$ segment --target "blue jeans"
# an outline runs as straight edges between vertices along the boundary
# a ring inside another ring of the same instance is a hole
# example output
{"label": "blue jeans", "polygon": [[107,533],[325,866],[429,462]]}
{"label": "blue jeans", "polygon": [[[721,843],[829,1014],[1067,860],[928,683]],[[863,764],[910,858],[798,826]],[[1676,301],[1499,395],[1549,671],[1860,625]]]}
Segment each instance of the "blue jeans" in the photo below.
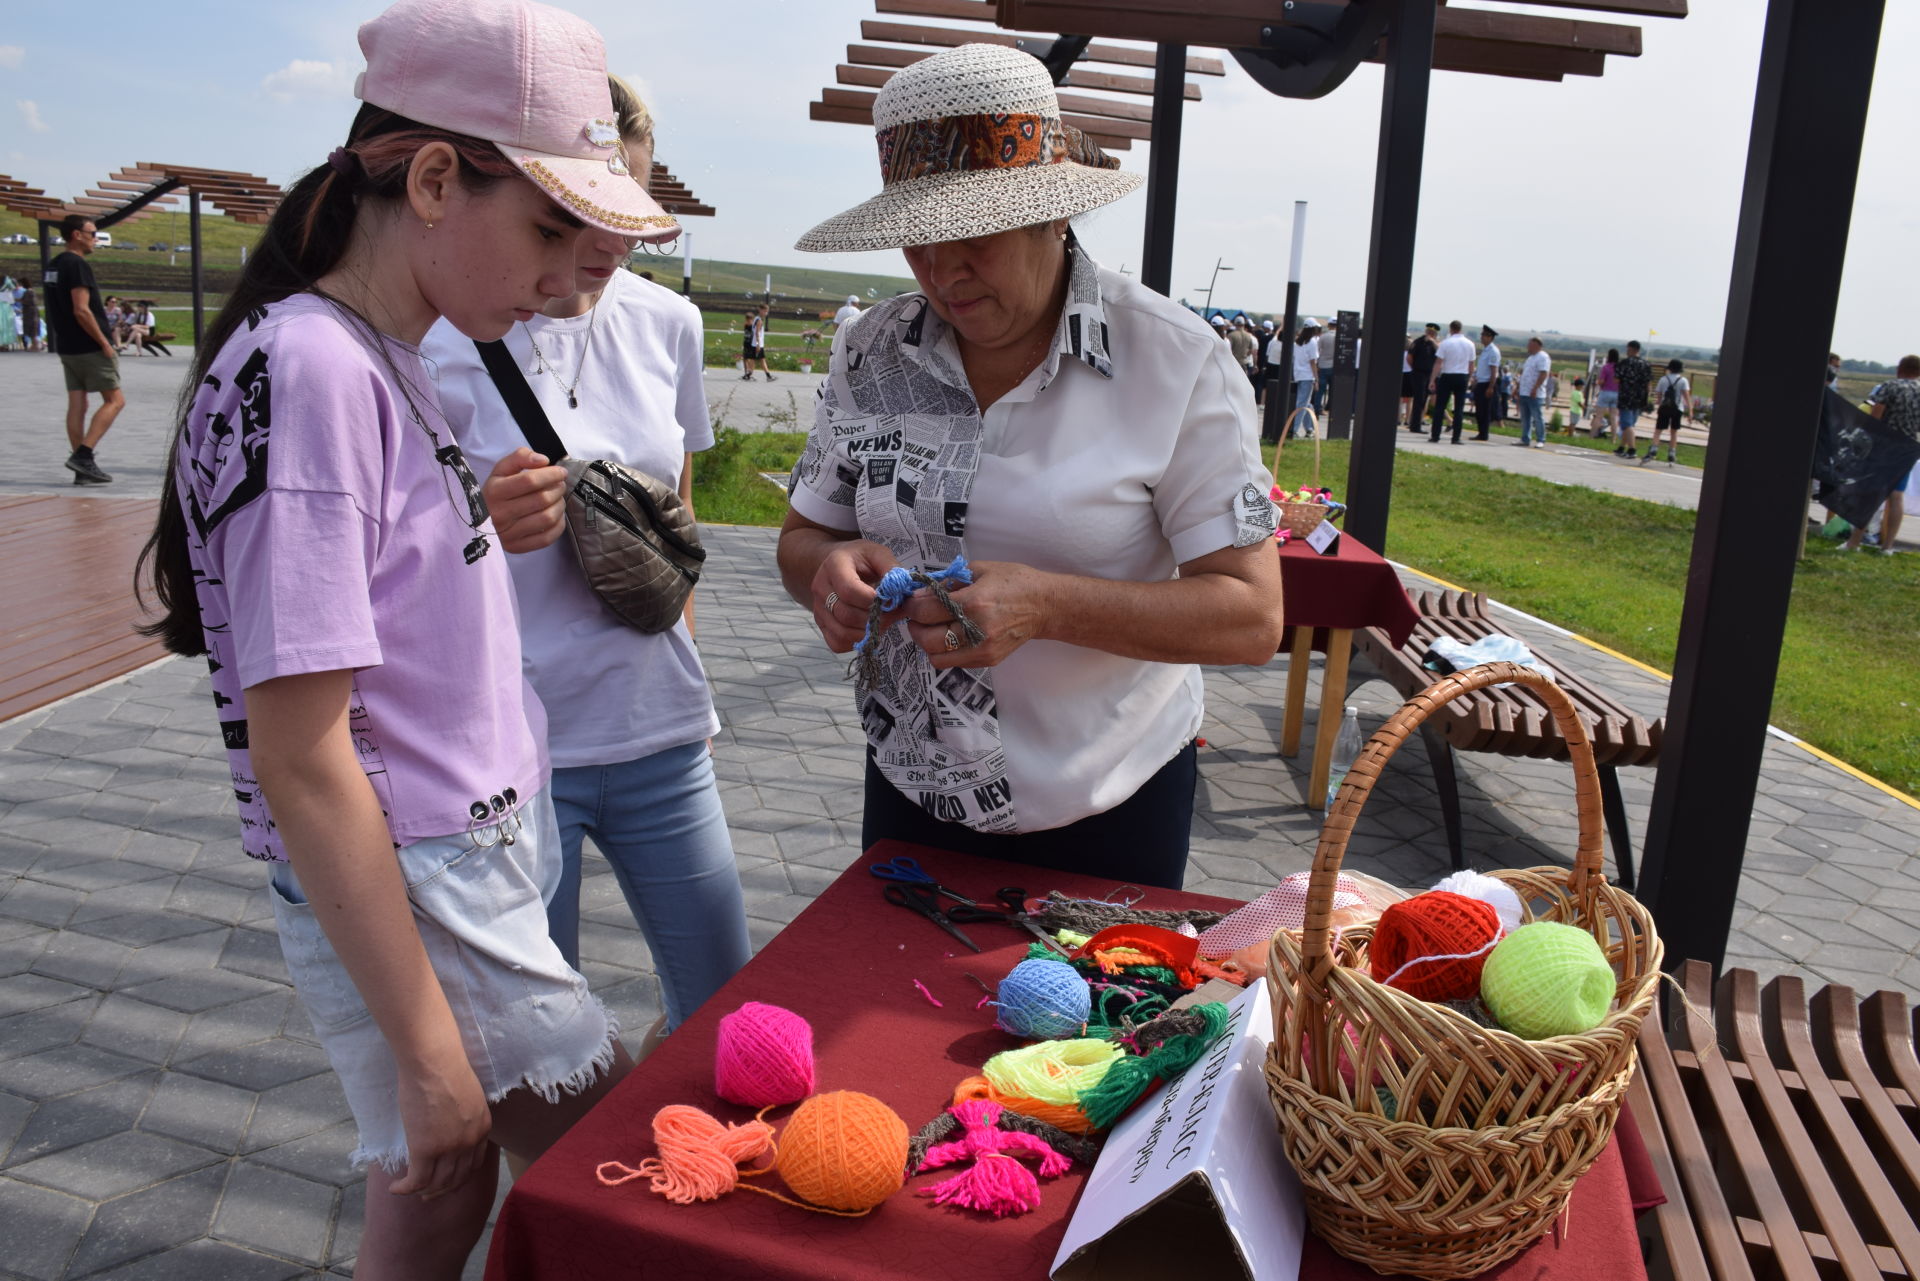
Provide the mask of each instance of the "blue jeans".
{"label": "blue jeans", "polygon": [[1521,439],[1523,443],[1536,439],[1544,443],[1546,436],[1543,414],[1543,397],[1520,395],[1518,399],[1522,429]]}
{"label": "blue jeans", "polygon": [[1302,379],[1294,383],[1294,414],[1290,414],[1288,419],[1289,427],[1285,434],[1290,438],[1307,434],[1309,423],[1315,421],[1306,415],[1296,413],[1303,409],[1312,409],[1316,382]]}
{"label": "blue jeans", "polygon": [[1330,392],[1333,379],[1333,369],[1329,367],[1317,369],[1313,398],[1313,408],[1317,414],[1324,414],[1330,398]]}
{"label": "blue jeans", "polygon": [[563,860],[561,884],[549,905],[549,933],[569,962],[577,967],[582,837],[589,834],[608,860],[635,919],[645,936],[661,983],[669,1029],[677,1026],[745,964],[751,953],[739,876],[706,742],[698,741],[624,763],[553,769],[551,788],[560,831]]}

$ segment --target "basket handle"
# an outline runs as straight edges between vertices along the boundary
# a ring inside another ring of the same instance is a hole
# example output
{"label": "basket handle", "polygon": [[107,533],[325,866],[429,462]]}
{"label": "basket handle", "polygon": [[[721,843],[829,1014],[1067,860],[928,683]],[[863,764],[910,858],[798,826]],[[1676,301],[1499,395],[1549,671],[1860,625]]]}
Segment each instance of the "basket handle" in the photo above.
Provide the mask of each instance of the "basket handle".
{"label": "basket handle", "polygon": [[1275,468],[1277,473],[1280,457],[1286,440],[1291,432],[1294,421],[1301,415],[1306,415],[1309,423],[1309,433],[1314,442],[1315,455],[1312,482],[1314,488],[1320,488],[1321,456],[1321,436],[1318,418],[1310,406],[1301,406],[1292,411],[1287,417],[1279,439],[1276,443]]}
{"label": "basket handle", "polygon": [[1496,684],[1525,684],[1545,701],[1567,743],[1575,778],[1578,840],[1570,887],[1584,897],[1604,882],[1602,800],[1592,746],[1581,718],[1568,695],[1551,679],[1534,670],[1509,662],[1494,662],[1451,674],[1409,699],[1367,742],[1349,769],[1325,821],[1315,855],[1303,924],[1302,973],[1320,991],[1331,962],[1330,923],[1337,878],[1354,823],[1388,762],[1401,745],[1440,708],[1461,697]]}

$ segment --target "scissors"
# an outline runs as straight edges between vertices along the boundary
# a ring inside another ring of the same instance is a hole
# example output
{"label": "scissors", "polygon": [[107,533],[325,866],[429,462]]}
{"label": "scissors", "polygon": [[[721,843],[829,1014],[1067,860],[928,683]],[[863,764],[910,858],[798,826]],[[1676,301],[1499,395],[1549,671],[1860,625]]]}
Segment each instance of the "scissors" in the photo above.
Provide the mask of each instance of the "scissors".
{"label": "scissors", "polygon": [[1070,952],[1035,922],[1025,909],[1027,894],[1023,887],[1001,887],[995,894],[999,909],[980,904],[961,905],[946,909],[946,915],[950,920],[964,923],[987,923],[1007,925],[1026,930],[1051,950],[1062,956],[1069,956]]}
{"label": "scissors", "polygon": [[870,865],[870,873],[877,878],[904,884],[916,884],[929,888],[935,895],[942,895],[969,907],[978,907],[976,901],[941,885],[913,857],[897,856],[887,862]]}
{"label": "scissors", "polygon": [[[919,912],[973,952],[978,953],[983,950],[953,924],[957,913],[966,912],[979,914],[966,919],[1006,920],[1001,914],[966,903],[944,911],[940,903],[939,890],[931,882],[883,877],[895,881],[884,888],[884,896],[889,902]],[[883,875],[879,870],[882,865],[875,865],[874,875]]]}

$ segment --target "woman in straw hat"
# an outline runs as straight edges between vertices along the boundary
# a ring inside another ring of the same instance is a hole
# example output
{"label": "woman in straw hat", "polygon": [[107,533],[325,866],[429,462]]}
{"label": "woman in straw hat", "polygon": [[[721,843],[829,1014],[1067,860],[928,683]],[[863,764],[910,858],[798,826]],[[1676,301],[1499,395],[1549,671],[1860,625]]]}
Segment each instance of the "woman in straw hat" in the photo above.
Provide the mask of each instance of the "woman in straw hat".
{"label": "woman in straw hat", "polygon": [[863,640],[880,577],[896,565],[933,572],[965,554],[974,579],[943,603],[925,590],[878,621],[871,662],[861,661],[856,698],[869,741],[863,845],[885,837],[1175,887],[1184,877],[1202,709],[1200,663],[1262,663],[1275,652],[1281,624],[1279,572],[1250,390],[1225,344],[1187,310],[1096,264],[1074,238],[1070,220],[1133,191],[1140,183],[1061,120],[1052,81],[1037,59],[1004,47],[967,44],[897,72],[874,103],[884,191],[808,232],[797,247],[818,252],[901,248],[922,290],[878,304],[838,335],[807,448],[795,471],[778,555],[786,590],[810,610],[831,650],[847,653]]}
{"label": "woman in straw hat", "polygon": [[178,654],[205,655],[236,796],[241,850],[267,864],[268,893],[285,962],[358,1126],[353,1165],[368,1166],[356,1275],[365,1278],[457,1278],[493,1204],[499,1150],[533,1161],[631,1067],[610,1016],[549,936],[546,903],[562,873],[541,706],[526,685],[501,532],[554,502],[566,473],[525,447],[495,466],[485,497],[443,414],[417,343],[442,315],[472,339],[493,340],[575,289],[577,244],[600,234],[671,237],[677,226],[633,179],[611,105],[601,37],[581,19],[527,0],[401,0],[358,31],[367,63],[346,142],[290,188],[194,360],[149,561],[164,615],[149,629]]}

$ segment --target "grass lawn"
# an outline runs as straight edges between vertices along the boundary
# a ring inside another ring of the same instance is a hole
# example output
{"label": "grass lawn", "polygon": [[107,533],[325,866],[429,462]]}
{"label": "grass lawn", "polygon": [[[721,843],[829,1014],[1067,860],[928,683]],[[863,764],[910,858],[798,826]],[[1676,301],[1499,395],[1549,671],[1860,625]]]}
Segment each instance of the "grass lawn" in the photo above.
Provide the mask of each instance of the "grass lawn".
{"label": "grass lawn", "polygon": [[[1491,470],[1473,464],[1403,453],[1397,457],[1389,553],[1394,559],[1558,624],[1666,672],[1672,668],[1694,521],[1694,512]],[[1773,723],[1909,794],[1920,794],[1920,685],[1913,676],[1920,659],[1920,556],[1848,555],[1815,538],[1797,576],[1771,712]],[[783,431],[752,435],[726,431],[696,469],[696,508],[706,521],[777,526],[784,516],[785,498],[758,473],[787,470],[804,445],[804,433]],[[1291,488],[1313,479],[1313,447],[1295,445],[1285,453],[1276,477]],[[1338,492],[1345,488],[1348,442],[1324,442],[1319,477]]]}
{"label": "grass lawn", "polygon": [[[1694,512],[1429,457],[1402,454],[1397,457],[1389,552],[1395,559],[1563,626],[1666,672],[1672,669],[1694,521]],[[1909,794],[1920,794],[1920,684],[1914,680],[1920,611],[1920,556],[1847,555],[1815,538],[1796,578],[1771,713],[1773,723]],[[1291,447],[1284,456],[1278,480],[1293,487],[1308,482],[1312,468],[1312,448]],[[1320,474],[1337,492],[1345,486],[1347,442],[1325,442]]]}

